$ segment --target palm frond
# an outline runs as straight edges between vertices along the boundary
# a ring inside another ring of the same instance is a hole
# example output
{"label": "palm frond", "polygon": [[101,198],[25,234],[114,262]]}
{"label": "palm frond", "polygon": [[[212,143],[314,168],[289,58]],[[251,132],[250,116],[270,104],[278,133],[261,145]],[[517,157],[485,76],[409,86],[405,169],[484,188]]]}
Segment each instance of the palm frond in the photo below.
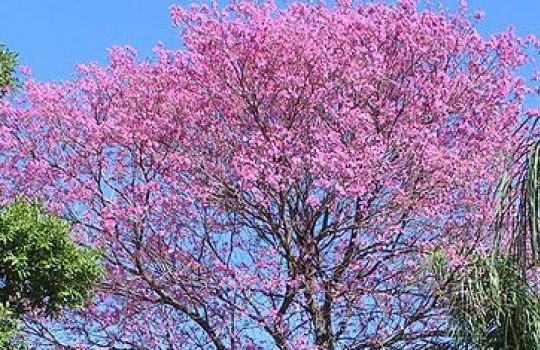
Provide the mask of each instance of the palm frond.
{"label": "palm frond", "polygon": [[529,267],[538,264],[540,260],[540,225],[539,221],[540,181],[540,140],[530,145],[527,152],[521,156],[521,163],[513,171],[504,174],[497,188],[497,217],[495,227],[495,234],[493,254],[507,256],[517,264],[524,276]]}
{"label": "palm frond", "polygon": [[480,253],[471,253],[469,264],[460,270],[449,275],[450,270],[446,262],[446,258],[439,252],[439,257],[435,259],[436,263],[432,265],[438,278],[442,281],[450,281],[446,286],[445,292],[449,317],[448,336],[453,339],[454,349],[492,349],[496,350],[511,349],[519,350],[540,349],[540,299],[533,291],[528,281],[515,266],[515,261],[508,258]]}

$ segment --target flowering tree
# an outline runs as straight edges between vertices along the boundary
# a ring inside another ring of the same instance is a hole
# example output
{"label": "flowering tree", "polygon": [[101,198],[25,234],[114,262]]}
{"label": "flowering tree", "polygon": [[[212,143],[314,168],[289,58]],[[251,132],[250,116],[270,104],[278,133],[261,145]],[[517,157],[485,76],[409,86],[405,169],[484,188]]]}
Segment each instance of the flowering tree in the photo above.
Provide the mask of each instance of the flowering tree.
{"label": "flowering tree", "polygon": [[61,83],[26,82],[26,96],[2,102],[0,186],[6,197],[19,193],[41,197],[51,209],[65,215],[74,223],[76,239],[104,249],[107,274],[96,296],[82,312],[69,311],[61,322],[28,318],[26,328],[30,341],[40,344],[101,348],[200,349],[408,349],[448,344],[445,283],[424,267],[434,251],[444,252],[450,269],[460,269],[471,250],[490,249],[494,214],[491,198],[494,185],[504,170],[517,141],[517,129],[528,88],[515,71],[529,60],[523,49],[532,41],[517,38],[511,30],[484,40],[465,11],[451,14],[429,10],[419,12],[413,2],[404,0],[395,5],[374,4],[354,6],[345,3],[333,8],[298,3],[279,10],[271,4],[236,3],[223,11],[215,7],[172,8],[173,22],[183,28],[184,49],[175,52],[156,47],[156,61],[139,60],[133,48],[111,49],[109,66],[81,65],[75,80]]}

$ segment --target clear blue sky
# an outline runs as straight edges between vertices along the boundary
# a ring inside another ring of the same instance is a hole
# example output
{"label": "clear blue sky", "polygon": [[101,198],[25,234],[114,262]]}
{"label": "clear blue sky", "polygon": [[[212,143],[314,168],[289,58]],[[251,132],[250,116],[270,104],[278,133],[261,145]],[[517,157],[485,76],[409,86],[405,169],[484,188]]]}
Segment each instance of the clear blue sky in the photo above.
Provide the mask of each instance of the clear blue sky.
{"label": "clear blue sky", "polygon": [[[171,3],[188,5],[192,0],[0,0],[0,40],[19,53],[21,64],[30,66],[35,77],[46,80],[56,80],[68,78],[73,71],[74,64],[93,61],[106,62],[106,48],[116,45],[130,45],[148,55],[159,39],[169,48],[180,46],[179,33],[171,27],[168,9]],[[486,18],[480,28],[484,34],[504,30],[509,24],[513,24],[520,35],[535,34],[540,37],[540,0],[469,0],[470,7],[475,10],[482,9],[486,12]],[[458,0],[441,0],[449,7],[454,7]]]}

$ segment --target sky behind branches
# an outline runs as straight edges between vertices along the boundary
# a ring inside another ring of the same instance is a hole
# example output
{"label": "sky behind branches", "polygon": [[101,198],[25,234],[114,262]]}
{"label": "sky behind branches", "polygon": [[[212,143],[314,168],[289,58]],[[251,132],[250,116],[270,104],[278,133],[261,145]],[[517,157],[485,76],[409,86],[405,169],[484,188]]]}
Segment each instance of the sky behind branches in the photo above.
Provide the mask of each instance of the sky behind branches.
{"label": "sky behind branches", "polygon": [[[181,47],[178,31],[172,28],[169,16],[169,5],[174,4],[187,5],[194,1],[184,0],[27,0],[0,0],[0,40],[13,50],[19,53],[21,64],[32,68],[33,74],[36,78],[46,80],[57,80],[69,78],[73,72],[75,63],[87,63],[93,61],[105,63],[107,54],[106,49],[116,45],[131,45],[145,55],[149,55],[160,39],[168,49]],[[469,0],[470,11],[483,10],[487,15],[479,28],[484,35],[501,31],[513,24],[520,35],[534,34],[540,37],[540,0]],[[447,8],[455,8],[459,0],[441,0]]]}

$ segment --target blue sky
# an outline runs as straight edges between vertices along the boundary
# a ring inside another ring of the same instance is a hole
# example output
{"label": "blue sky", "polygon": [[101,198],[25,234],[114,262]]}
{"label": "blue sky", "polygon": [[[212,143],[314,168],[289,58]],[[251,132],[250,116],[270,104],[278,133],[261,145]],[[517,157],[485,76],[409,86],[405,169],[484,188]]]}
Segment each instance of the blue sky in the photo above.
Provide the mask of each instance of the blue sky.
{"label": "blue sky", "polygon": [[[21,64],[30,66],[36,78],[46,80],[56,80],[69,78],[75,64],[93,61],[106,62],[106,48],[116,45],[131,45],[145,54],[149,54],[159,39],[169,48],[180,47],[179,33],[173,29],[170,22],[168,8],[173,3],[186,5],[194,1],[186,0],[177,1],[173,0],[0,0],[0,40],[19,53]],[[520,35],[535,34],[540,37],[540,0],[468,0],[472,10],[483,9],[486,13],[486,17],[480,28],[484,35],[503,30],[512,23]],[[448,7],[454,7],[458,0],[441,0]]]}

